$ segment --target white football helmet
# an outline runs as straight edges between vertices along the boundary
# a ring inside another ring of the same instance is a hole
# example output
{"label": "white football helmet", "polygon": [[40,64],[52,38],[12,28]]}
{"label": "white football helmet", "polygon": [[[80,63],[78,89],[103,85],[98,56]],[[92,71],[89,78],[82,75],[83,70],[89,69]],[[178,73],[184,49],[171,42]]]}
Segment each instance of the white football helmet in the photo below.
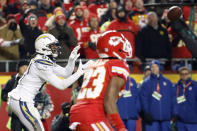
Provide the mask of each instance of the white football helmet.
{"label": "white football helmet", "polygon": [[58,49],[54,51],[54,50],[51,49],[51,45],[55,45],[58,46],[58,40],[52,35],[48,33],[44,33],[46,34],[43,34],[37,37],[37,39],[35,41],[35,46],[36,52],[44,55],[50,55],[56,58],[58,55]]}

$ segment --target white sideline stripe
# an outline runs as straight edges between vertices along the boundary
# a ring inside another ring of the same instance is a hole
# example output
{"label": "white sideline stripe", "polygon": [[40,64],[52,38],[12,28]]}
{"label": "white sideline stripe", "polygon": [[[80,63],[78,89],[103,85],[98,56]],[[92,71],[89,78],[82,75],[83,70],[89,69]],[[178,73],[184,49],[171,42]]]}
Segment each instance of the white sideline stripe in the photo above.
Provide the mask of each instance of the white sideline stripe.
{"label": "white sideline stripe", "polygon": [[110,131],[110,130],[104,122],[100,122],[100,123],[105,130],[106,131]]}
{"label": "white sideline stripe", "polygon": [[91,124],[91,125],[94,130],[95,131],[99,131],[99,130],[95,124]]}

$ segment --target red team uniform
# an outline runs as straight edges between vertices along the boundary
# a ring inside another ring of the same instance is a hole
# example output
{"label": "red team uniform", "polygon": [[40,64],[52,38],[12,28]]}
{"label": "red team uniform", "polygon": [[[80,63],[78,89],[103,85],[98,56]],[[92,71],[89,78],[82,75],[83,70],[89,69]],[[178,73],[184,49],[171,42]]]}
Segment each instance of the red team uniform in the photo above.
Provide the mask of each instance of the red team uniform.
{"label": "red team uniform", "polygon": [[[97,42],[97,47],[99,54],[99,58],[107,58],[105,59],[100,59],[91,63],[86,69],[85,71],[83,83],[81,89],[78,94],[77,103],[71,107],[70,116],[70,129],[77,131],[112,131],[114,130],[111,125],[112,124],[117,130],[122,131],[127,131],[125,128],[123,123],[118,113],[112,114],[106,112],[106,107],[104,107],[105,103],[105,99],[109,92],[106,90],[109,88],[113,89],[114,88],[120,88],[119,95],[120,97],[121,92],[124,88],[124,84],[125,84],[130,71],[129,72],[129,67],[127,63],[123,60],[127,57],[131,57],[132,49],[128,41],[123,35],[118,32],[114,31],[108,31],[100,35]],[[125,82],[121,86],[110,86],[111,80],[115,77],[120,77],[118,78]],[[115,59],[108,59],[110,58],[117,58]],[[116,106],[116,103],[112,103]],[[116,97],[117,93],[116,95],[113,97]]]}
{"label": "red team uniform", "polygon": [[98,18],[102,18],[100,17],[106,12],[108,7],[107,8],[107,4],[97,4],[93,3],[88,6],[89,13],[90,11],[93,15],[94,13]]}
{"label": "red team uniform", "polygon": [[[114,76],[118,76],[122,78],[126,81],[127,77],[129,74],[129,69],[127,63],[121,60],[97,60],[97,61],[93,63],[91,67],[87,70],[84,76],[84,81],[81,89],[78,95],[77,104],[73,105],[70,112],[71,114],[70,121],[72,125],[73,122],[77,122],[81,123],[81,127],[80,124],[77,129],[80,130],[81,128],[87,131],[93,131],[97,129],[99,131],[113,131],[113,130],[108,121],[107,118],[104,108],[104,98],[106,90],[111,78]],[[122,90],[124,87],[123,85]]]}
{"label": "red team uniform", "polygon": [[89,31],[89,27],[88,22],[84,20],[83,21],[77,20],[79,19],[74,19],[74,20],[69,23],[69,24],[73,30],[78,41],[78,44],[80,44],[80,42],[84,42],[86,40],[83,40],[87,37],[85,37],[87,32]]}
{"label": "red team uniform", "polygon": [[[73,29],[76,39],[77,37],[77,42],[78,42],[77,44],[79,45],[84,44],[82,43],[86,41],[86,35],[89,31],[89,26],[87,21],[85,20],[81,21],[75,18],[74,20],[69,23],[70,27]],[[86,55],[84,53],[84,51],[81,47],[80,52],[81,56],[82,56]]]}

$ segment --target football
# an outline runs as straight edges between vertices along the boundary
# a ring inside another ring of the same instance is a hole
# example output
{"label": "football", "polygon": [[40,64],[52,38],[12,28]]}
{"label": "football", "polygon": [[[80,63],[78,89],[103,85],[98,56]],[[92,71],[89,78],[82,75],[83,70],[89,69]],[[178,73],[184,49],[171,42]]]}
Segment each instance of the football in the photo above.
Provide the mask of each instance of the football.
{"label": "football", "polygon": [[168,11],[167,16],[170,21],[175,21],[179,19],[181,17],[182,13],[182,9],[178,6],[173,6],[171,7],[170,7]]}

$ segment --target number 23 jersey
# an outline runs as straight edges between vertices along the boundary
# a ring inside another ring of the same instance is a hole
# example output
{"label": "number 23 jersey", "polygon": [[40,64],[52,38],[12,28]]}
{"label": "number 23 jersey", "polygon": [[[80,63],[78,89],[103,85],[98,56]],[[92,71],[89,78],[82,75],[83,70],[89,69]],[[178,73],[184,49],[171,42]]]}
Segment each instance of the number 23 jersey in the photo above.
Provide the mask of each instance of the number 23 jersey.
{"label": "number 23 jersey", "polygon": [[[74,116],[78,122],[83,119],[83,122],[89,122],[93,120],[97,121],[102,119],[105,118],[104,103],[104,99],[106,91],[107,88],[110,81],[113,76],[117,76],[125,80],[125,84],[126,82],[127,77],[129,74],[129,68],[127,63],[121,60],[115,59],[117,60],[106,60],[108,59],[102,60],[101,59],[96,61],[88,67],[87,71],[86,71],[81,89],[79,92],[76,104],[72,106],[71,111],[71,122],[72,120],[72,116]],[[123,85],[122,90],[124,87]]]}

